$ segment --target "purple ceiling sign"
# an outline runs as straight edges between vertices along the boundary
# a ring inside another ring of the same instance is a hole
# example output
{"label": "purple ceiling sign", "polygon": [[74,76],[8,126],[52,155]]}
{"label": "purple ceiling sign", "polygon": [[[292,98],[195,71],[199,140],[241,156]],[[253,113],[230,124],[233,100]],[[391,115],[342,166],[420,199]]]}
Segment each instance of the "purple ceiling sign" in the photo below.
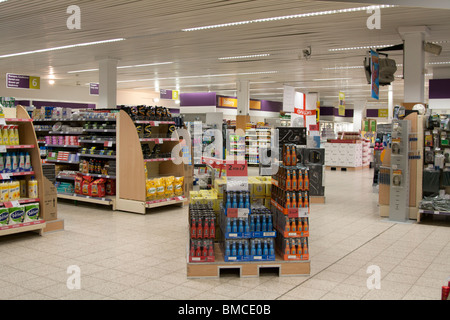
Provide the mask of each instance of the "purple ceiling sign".
{"label": "purple ceiling sign", "polygon": [[90,95],[99,95],[99,83],[90,83]]}
{"label": "purple ceiling sign", "polygon": [[201,92],[197,93],[181,93],[180,96],[180,106],[182,107],[186,107],[209,106],[216,106],[216,93],[214,92]]}
{"label": "purple ceiling sign", "polygon": [[34,107],[38,108],[45,107],[59,107],[63,108],[82,109],[95,109],[96,105],[95,104],[81,103],[60,102],[42,101],[33,101],[33,103]]}
{"label": "purple ceiling sign", "polygon": [[171,101],[172,97],[172,90],[168,90],[162,89],[160,91],[160,99],[170,99]]}
{"label": "purple ceiling sign", "polygon": [[430,79],[429,82],[429,99],[450,99],[450,79]]}
{"label": "purple ceiling sign", "polygon": [[367,109],[366,112],[366,117],[370,117],[371,118],[375,117],[379,117],[379,110],[377,109]]}
{"label": "purple ceiling sign", "polygon": [[8,88],[23,89],[40,89],[40,78],[38,77],[34,77],[26,75],[19,75],[10,73],[6,73],[6,87]]}

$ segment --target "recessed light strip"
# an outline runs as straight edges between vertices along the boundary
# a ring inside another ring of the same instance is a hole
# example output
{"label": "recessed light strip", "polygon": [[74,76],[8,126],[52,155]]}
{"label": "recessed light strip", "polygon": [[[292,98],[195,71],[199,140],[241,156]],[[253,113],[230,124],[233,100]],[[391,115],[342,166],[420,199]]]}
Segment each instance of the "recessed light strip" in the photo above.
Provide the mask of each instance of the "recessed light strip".
{"label": "recessed light strip", "polygon": [[[143,64],[138,65],[122,66],[118,66],[117,69],[137,68],[144,67],[160,65],[172,64],[174,62],[163,62],[159,63]],[[79,73],[90,72],[99,71],[98,67],[93,69],[88,69],[80,70],[68,71],[67,73],[71,74],[75,73]]]}
{"label": "recessed light strip", "polygon": [[115,39],[105,40],[92,42],[82,43],[71,45],[41,49],[36,50],[17,53],[10,54],[0,55],[0,58],[7,58],[11,57],[27,55],[37,53],[41,53],[60,50],[82,47],[94,45],[103,44],[122,41],[126,39],[124,38],[117,38]]}
{"label": "recessed light strip", "polygon": [[256,54],[252,55],[245,55],[239,56],[225,57],[217,58],[220,60],[229,60],[246,59],[251,58],[266,57],[271,55],[269,54]]}
{"label": "recessed light strip", "polygon": [[386,45],[382,45],[364,46],[349,47],[343,48],[333,48],[329,49],[330,52],[343,51],[358,50],[376,48],[380,48],[393,46],[392,44],[388,44]]}
{"label": "recessed light strip", "polygon": [[358,7],[352,8],[342,9],[323,11],[291,15],[266,18],[250,20],[242,21],[220,24],[205,26],[189,28],[182,29],[183,32],[191,31],[195,31],[233,26],[264,22],[276,21],[288,19],[299,18],[304,18],[309,17],[329,15],[363,11],[367,11],[369,9],[378,8],[380,9],[385,8],[398,7],[394,5],[373,5],[371,6]]}

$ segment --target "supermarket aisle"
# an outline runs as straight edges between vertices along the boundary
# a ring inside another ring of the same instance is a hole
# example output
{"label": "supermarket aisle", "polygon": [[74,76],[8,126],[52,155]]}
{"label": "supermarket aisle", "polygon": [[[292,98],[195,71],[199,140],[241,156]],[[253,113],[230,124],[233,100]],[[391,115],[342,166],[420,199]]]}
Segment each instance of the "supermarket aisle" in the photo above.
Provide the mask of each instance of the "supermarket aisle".
{"label": "supermarket aisle", "polygon": [[[32,233],[22,234],[0,238],[1,271],[8,276],[0,278],[0,299],[239,299],[439,299],[441,287],[450,275],[450,229],[447,222],[445,226],[410,224],[395,224],[383,220],[378,216],[377,196],[372,189],[372,169],[358,172],[327,172],[325,179],[326,191],[326,205],[313,205],[310,223],[311,232],[310,247],[312,273],[310,277],[279,277],[273,274],[267,274],[255,279],[241,279],[234,275],[226,275],[218,279],[186,279],[187,208],[161,208],[145,216],[120,212],[112,212],[105,208],[61,203],[59,207],[59,216],[65,220],[65,231],[53,233],[40,237]],[[378,265],[381,271],[381,290],[371,290],[367,289],[367,266]],[[70,275],[67,271],[69,266],[77,266],[81,272],[81,289],[70,290],[66,284]]]}

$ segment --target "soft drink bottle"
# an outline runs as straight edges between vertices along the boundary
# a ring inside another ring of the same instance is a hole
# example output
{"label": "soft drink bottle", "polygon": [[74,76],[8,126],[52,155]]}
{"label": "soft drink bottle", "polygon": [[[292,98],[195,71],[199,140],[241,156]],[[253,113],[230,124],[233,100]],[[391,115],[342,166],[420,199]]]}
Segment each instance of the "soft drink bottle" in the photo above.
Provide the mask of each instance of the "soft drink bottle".
{"label": "soft drink bottle", "polygon": [[297,191],[298,186],[297,171],[298,170],[294,169],[292,171],[292,189],[293,191]]}
{"label": "soft drink bottle", "polygon": [[191,238],[195,239],[197,236],[196,220],[195,217],[192,217],[191,220]]}
{"label": "soft drink bottle", "polygon": [[233,193],[233,199],[232,208],[238,208],[237,198],[236,193]]}
{"label": "soft drink bottle", "polygon": [[202,217],[199,217],[197,225],[197,238],[200,239],[202,238],[203,234],[203,228],[202,223],[203,225],[203,221]]}
{"label": "soft drink bottle", "polygon": [[274,255],[275,253],[274,249],[273,240],[269,240],[269,253],[270,255]]}
{"label": "soft drink bottle", "polygon": [[286,189],[287,191],[291,191],[292,189],[291,171],[292,170],[287,170],[286,177]]}
{"label": "soft drink bottle", "polygon": [[254,219],[255,221],[255,217],[254,215],[250,215],[249,217],[250,221],[250,232],[254,232],[255,230],[255,224]]}
{"label": "soft drink bottle", "polygon": [[305,191],[304,194],[304,207],[307,208],[309,207],[309,196],[307,191]]}
{"label": "soft drink bottle", "polygon": [[240,193],[239,198],[239,208],[244,208],[244,204],[243,193]]}
{"label": "soft drink bottle", "polygon": [[308,171],[306,168],[305,172],[304,183],[304,188],[305,192],[307,190],[309,190],[309,180]]}
{"label": "soft drink bottle", "polygon": [[291,148],[291,166],[293,166],[297,165],[297,147],[294,145],[292,145]]}
{"label": "soft drink bottle", "polygon": [[284,253],[286,255],[290,255],[291,253],[290,248],[289,239],[285,239],[284,244],[285,248]]}
{"label": "soft drink bottle", "polygon": [[209,237],[209,231],[210,219],[209,217],[205,217],[205,220],[203,230],[203,237],[204,239],[208,239]]}
{"label": "soft drink bottle", "polygon": [[210,220],[210,224],[209,231],[210,239],[215,239],[215,219],[213,216]]}
{"label": "soft drink bottle", "polygon": [[250,232],[249,218],[248,218],[244,220],[244,225],[245,223],[244,230],[246,233]]}
{"label": "soft drink bottle", "polygon": [[290,251],[292,255],[293,255],[297,254],[295,245],[295,241],[292,239],[291,238],[290,245]]}

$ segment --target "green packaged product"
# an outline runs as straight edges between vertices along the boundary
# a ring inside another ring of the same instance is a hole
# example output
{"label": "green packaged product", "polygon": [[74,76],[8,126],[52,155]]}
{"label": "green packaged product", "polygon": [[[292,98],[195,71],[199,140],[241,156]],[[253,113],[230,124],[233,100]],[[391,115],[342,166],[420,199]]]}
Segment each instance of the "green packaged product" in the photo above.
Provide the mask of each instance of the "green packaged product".
{"label": "green packaged product", "polygon": [[11,225],[15,224],[19,224],[23,222],[25,212],[25,208],[21,206],[17,207],[11,208],[9,208],[9,212],[10,220],[9,224]]}
{"label": "green packaged product", "polygon": [[5,208],[0,208],[0,226],[5,226],[9,224],[9,209]]}
{"label": "green packaged product", "polygon": [[34,221],[39,220],[40,214],[40,210],[39,203],[34,204],[26,205],[25,207],[24,222],[30,222]]}

